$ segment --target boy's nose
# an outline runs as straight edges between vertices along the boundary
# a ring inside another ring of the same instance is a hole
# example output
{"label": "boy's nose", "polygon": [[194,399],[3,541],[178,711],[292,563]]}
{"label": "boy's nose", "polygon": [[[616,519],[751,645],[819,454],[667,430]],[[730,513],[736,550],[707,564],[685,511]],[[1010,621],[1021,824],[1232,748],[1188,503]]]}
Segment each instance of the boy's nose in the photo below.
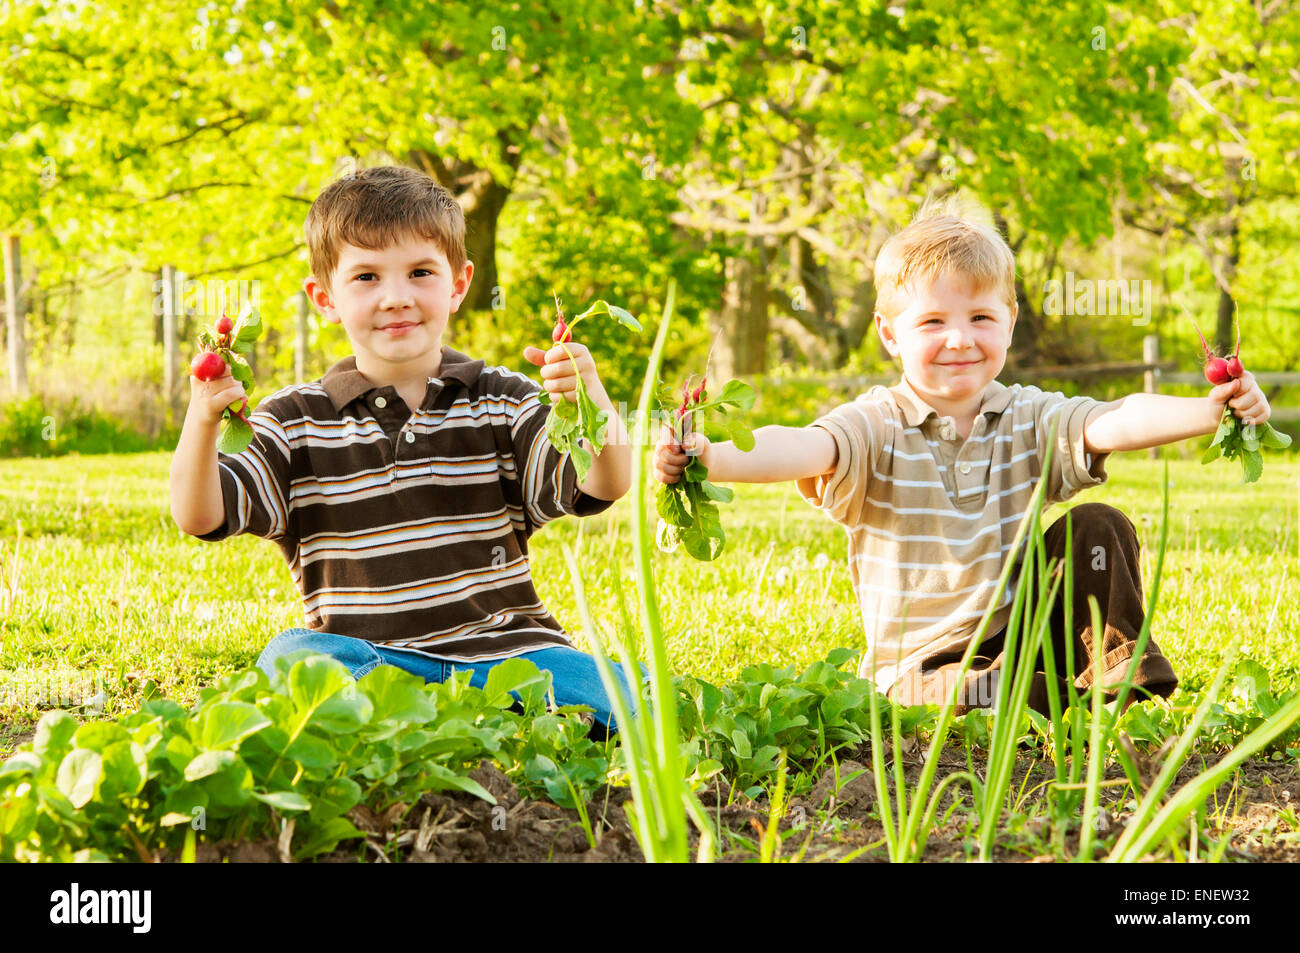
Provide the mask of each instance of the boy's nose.
{"label": "boy's nose", "polygon": [[965,328],[954,328],[949,334],[946,343],[949,350],[962,350],[973,346],[973,337]]}
{"label": "boy's nose", "polygon": [[381,300],[381,308],[385,310],[399,309],[412,306],[414,301],[414,297],[409,291],[398,289],[390,289],[386,291]]}

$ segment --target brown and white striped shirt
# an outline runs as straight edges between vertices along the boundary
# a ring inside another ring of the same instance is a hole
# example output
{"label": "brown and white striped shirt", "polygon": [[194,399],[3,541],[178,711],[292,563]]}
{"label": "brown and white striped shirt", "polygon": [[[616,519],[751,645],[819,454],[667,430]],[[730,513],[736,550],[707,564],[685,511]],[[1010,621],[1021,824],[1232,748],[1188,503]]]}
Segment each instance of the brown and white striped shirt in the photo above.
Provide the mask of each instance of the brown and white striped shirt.
{"label": "brown and white striped shirt", "polygon": [[[878,386],[813,423],[833,435],[838,449],[838,464],[831,478],[799,481],[799,493],[848,529],[851,578],[860,602],[868,650],[860,666],[860,676],[873,679],[882,692],[934,652],[964,650],[986,610],[1019,525],[1040,478],[1053,419],[1060,418],[1058,440],[1048,477],[1046,503],[1064,501],[1083,488],[1106,482],[1105,454],[1091,455],[1084,450],[1083,431],[1086,417],[1099,402],[1087,397],[1068,398],[1032,386],[988,384],[969,438],[961,439],[951,418],[942,417],[919,397],[905,380],[891,388]],[[1008,623],[1015,589],[1009,586],[987,633],[993,636]]]}
{"label": "brown and white striped shirt", "polygon": [[226,519],[220,528],[200,538],[216,541],[245,531],[277,542],[303,599],[309,627],[456,660],[496,659],[570,642],[538,597],[529,570],[528,539],[539,526],[562,515],[592,516],[612,504],[579,492],[570,455],[558,452],[544,434],[549,405],[538,402],[539,386],[521,373],[490,366],[444,346],[439,378],[430,378],[422,405],[412,413],[393,386],[378,387],[356,370],[354,356],[337,363],[319,381],[288,386],[262,400],[250,417],[255,437],[242,453],[218,456]]}

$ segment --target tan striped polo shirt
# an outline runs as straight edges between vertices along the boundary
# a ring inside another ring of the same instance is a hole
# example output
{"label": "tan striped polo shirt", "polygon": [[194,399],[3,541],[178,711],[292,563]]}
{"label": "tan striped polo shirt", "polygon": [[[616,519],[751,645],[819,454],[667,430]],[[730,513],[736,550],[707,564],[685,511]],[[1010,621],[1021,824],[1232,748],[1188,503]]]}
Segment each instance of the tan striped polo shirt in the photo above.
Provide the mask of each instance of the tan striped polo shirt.
{"label": "tan striped polo shirt", "polygon": [[[992,597],[1006,556],[1038,482],[1053,420],[1059,417],[1058,446],[1052,457],[1046,501],[1065,501],[1081,489],[1106,482],[1105,454],[1091,455],[1084,450],[1084,421],[1098,402],[1088,397],[1068,398],[1030,386],[988,384],[968,439],[961,438],[951,418],[943,417],[920,398],[905,380],[891,388],[878,386],[813,422],[834,436],[839,460],[832,476],[798,482],[801,495],[847,528],[851,577],[860,602],[867,647],[859,672],[884,690],[934,652],[965,649]],[[992,636],[1008,623],[1015,588],[1009,587],[987,632]]]}
{"label": "tan striped polo shirt", "polygon": [[393,386],[378,387],[356,370],[355,356],[339,362],[318,381],[285,387],[261,401],[250,417],[255,437],[242,453],[218,456],[226,517],[222,527],[200,538],[214,541],[248,531],[278,544],[303,599],[308,625],[313,629],[460,660],[494,659],[570,642],[538,597],[529,570],[528,539],[539,526],[562,515],[592,515],[612,504],[580,493],[570,457],[557,451],[544,434],[549,405],[538,402],[539,385],[523,375],[444,348],[439,378],[430,378],[422,405],[412,413]]}

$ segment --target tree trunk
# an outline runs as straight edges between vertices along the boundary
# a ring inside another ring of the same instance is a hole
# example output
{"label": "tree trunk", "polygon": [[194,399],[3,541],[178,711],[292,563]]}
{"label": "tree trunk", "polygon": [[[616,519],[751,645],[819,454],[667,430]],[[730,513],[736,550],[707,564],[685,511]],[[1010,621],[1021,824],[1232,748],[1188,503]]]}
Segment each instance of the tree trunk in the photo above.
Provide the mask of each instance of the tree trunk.
{"label": "tree trunk", "polygon": [[746,241],[744,254],[726,259],[726,279],[721,312],[715,317],[716,341],[712,356],[713,374],[718,381],[737,376],[763,374],[767,369],[767,344],[769,325],[769,293],[766,280],[767,252],[762,240],[750,236]]}
{"label": "tree trunk", "polygon": [[1235,283],[1240,250],[1239,239],[1239,227],[1236,217],[1233,216],[1228,236],[1228,250],[1221,261],[1220,278],[1222,282],[1220,286],[1215,337],[1215,344],[1220,354],[1230,351],[1235,345],[1234,319],[1236,312],[1236,306],[1231,290]]}
{"label": "tree trunk", "polygon": [[[834,297],[827,268],[816,260],[811,245],[797,234],[788,239],[790,297],[792,313],[795,319],[810,335],[800,335],[806,359],[814,367],[827,370],[841,367],[847,360],[850,352],[860,341],[849,343],[849,330],[839,324]],[[809,346],[808,336],[817,338],[814,346]]]}
{"label": "tree trunk", "polygon": [[1015,281],[1015,288],[1018,310],[1010,351],[1011,365],[1009,369],[1013,372],[1019,368],[1035,366],[1040,360],[1040,340],[1043,318],[1034,305],[1021,278],[1017,277]]}
{"label": "tree trunk", "polygon": [[463,306],[472,310],[490,310],[494,298],[501,299],[497,293],[500,283],[495,259],[498,218],[511,192],[490,179],[482,188],[477,200],[466,212],[466,252],[475,269],[468,294]]}
{"label": "tree trunk", "polygon": [[[470,288],[462,307],[471,310],[489,310],[495,297],[498,301],[499,279],[495,258],[497,227],[499,216],[510,194],[510,188],[496,181],[489,171],[455,159],[447,160],[426,149],[415,149],[410,152],[411,163],[439,182],[455,196],[464,211],[466,234],[466,252],[475,269]],[[499,135],[502,140],[502,156],[512,170],[517,169],[522,156],[522,149],[512,148],[504,132]]]}

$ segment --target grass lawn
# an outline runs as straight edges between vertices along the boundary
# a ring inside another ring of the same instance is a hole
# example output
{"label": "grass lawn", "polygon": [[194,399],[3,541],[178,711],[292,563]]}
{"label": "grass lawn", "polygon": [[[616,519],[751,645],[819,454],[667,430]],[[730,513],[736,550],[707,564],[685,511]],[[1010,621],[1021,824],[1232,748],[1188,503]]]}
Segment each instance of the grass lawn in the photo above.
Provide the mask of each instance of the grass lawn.
{"label": "grass lawn", "polygon": [[[213,677],[251,664],[274,634],[302,623],[300,601],[274,544],[247,536],[212,545],[186,536],[173,525],[167,507],[167,453],[0,461],[0,678],[0,754],[35,723],[44,708],[23,703],[20,687],[35,677],[103,685],[107,717],[136,709],[146,681],[152,679],[164,695],[188,705]],[[728,550],[716,564],[697,564],[682,553],[656,558],[672,666],[715,682],[734,678],[748,664],[763,661],[802,667],[838,646],[862,648],[861,629],[848,575],[844,533],[785,486],[740,487],[735,504],[723,508]],[[1170,541],[1155,636],[1189,690],[1203,687],[1234,632],[1245,632],[1243,654],[1265,664],[1279,689],[1300,685],[1297,510],[1300,464],[1272,455],[1258,484],[1242,485],[1236,464],[1201,465],[1193,459],[1171,459]],[[617,577],[628,600],[635,594],[625,500],[602,517],[552,524],[533,538],[533,570],[541,596],[582,647],[584,643],[563,557],[562,544],[577,545],[595,618],[612,628],[619,617]],[[1159,530],[1163,465],[1137,453],[1112,457],[1109,483],[1077,499],[1115,504],[1131,517],[1143,536],[1143,577],[1149,587]]]}

